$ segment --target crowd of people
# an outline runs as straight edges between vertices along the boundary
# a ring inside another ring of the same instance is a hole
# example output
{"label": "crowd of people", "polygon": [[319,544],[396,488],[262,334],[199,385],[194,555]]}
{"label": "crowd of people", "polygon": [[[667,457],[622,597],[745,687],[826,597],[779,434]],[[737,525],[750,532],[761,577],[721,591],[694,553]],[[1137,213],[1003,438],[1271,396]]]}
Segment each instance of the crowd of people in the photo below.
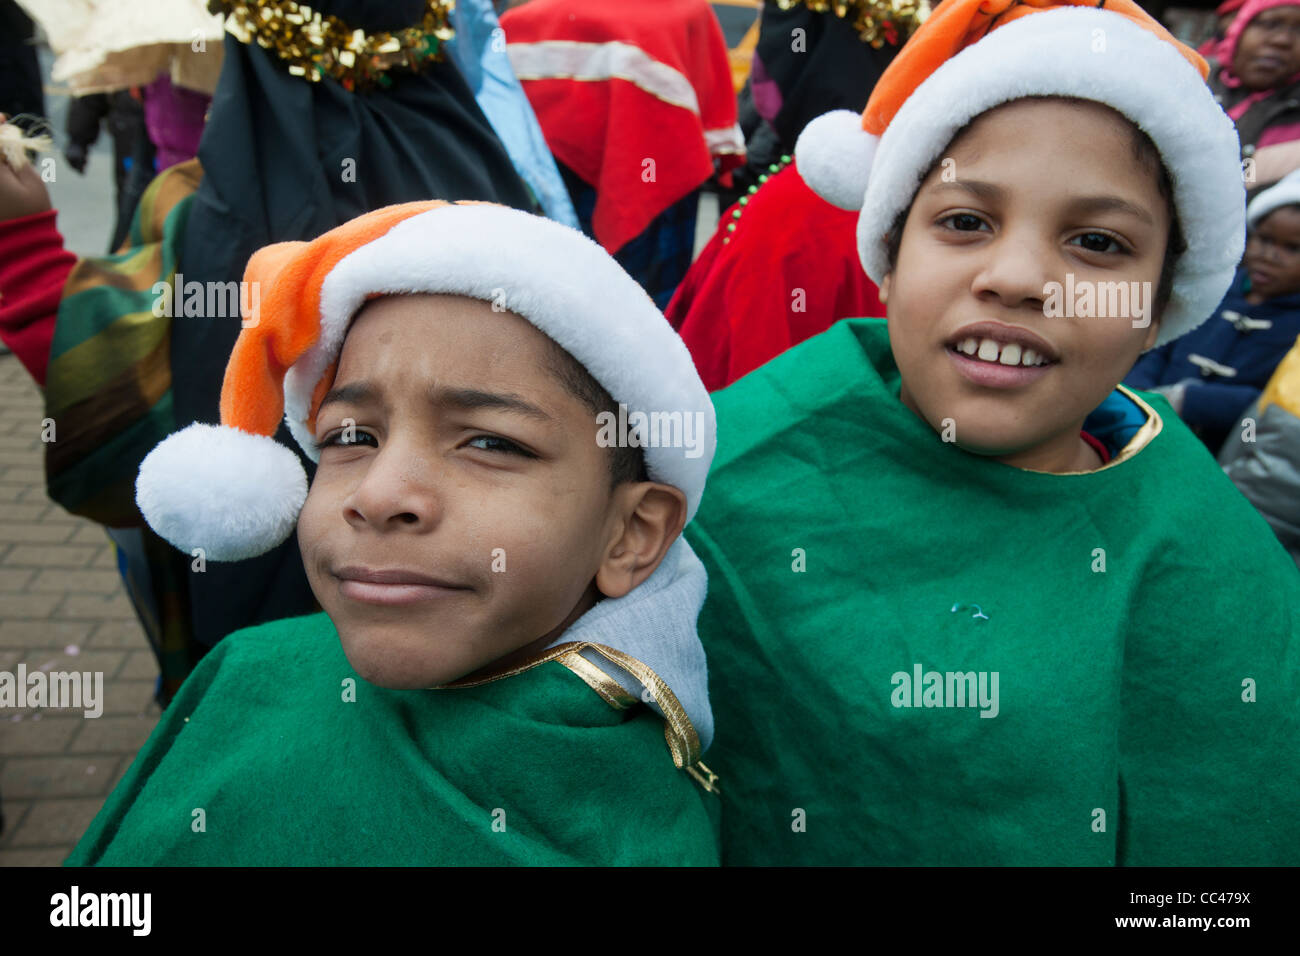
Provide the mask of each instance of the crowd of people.
{"label": "crowd of people", "polygon": [[[102,524],[117,547],[124,585],[159,661],[160,724],[68,861],[74,865],[531,864],[1239,865],[1300,863],[1300,2],[1228,0],[1198,53],[1131,0],[735,0],[316,1],[303,14],[293,2],[212,2],[225,27],[215,88],[186,90],[175,76],[77,101],[55,145],[79,172],[104,115],[141,113],[117,156],[119,221],[108,257],[70,254],[32,153],[0,164],[0,337],[40,387],[59,438],[46,447],[47,492],[61,507]],[[26,68],[0,86],[0,109],[33,151],[42,105]],[[723,206],[712,238],[696,243],[704,196]]]}

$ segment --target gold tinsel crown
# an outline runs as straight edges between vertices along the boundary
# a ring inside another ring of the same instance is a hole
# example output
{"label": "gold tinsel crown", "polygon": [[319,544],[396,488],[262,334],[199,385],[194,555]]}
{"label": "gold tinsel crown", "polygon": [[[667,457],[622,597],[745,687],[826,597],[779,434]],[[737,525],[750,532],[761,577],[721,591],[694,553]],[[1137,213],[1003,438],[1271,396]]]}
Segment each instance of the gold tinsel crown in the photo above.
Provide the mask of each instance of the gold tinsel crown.
{"label": "gold tinsel crown", "polygon": [[931,12],[929,0],[775,0],[783,12],[802,4],[817,13],[830,13],[850,23],[863,41],[878,49],[885,45],[901,45],[925,20]]}
{"label": "gold tinsel crown", "polygon": [[243,44],[253,42],[274,53],[286,63],[289,73],[315,83],[328,75],[349,90],[392,85],[388,70],[398,68],[415,72],[445,57],[443,45],[455,35],[448,19],[455,0],[427,0],[420,23],[398,31],[369,33],[352,27],[340,19],[291,0],[254,0],[245,3],[232,0],[209,0],[209,12],[226,16],[225,29]]}

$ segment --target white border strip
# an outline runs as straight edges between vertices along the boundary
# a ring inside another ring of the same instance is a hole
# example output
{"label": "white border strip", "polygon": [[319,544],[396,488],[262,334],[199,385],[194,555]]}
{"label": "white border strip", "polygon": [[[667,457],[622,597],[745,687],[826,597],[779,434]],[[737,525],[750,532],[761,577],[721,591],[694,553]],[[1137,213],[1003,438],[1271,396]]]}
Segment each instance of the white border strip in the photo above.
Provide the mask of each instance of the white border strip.
{"label": "white border strip", "polygon": [[546,41],[535,43],[507,43],[507,50],[514,72],[520,81],[552,79],[569,79],[581,81],[602,81],[616,78],[625,80],[661,100],[699,115],[698,102],[694,88],[686,77],[675,69],[652,58],[639,48],[622,42],[590,43],[571,41]]}
{"label": "white border strip", "polygon": [[715,156],[735,154],[744,155],[746,151],[742,131],[737,122],[730,128],[706,129],[704,135],[706,144],[711,155]]}

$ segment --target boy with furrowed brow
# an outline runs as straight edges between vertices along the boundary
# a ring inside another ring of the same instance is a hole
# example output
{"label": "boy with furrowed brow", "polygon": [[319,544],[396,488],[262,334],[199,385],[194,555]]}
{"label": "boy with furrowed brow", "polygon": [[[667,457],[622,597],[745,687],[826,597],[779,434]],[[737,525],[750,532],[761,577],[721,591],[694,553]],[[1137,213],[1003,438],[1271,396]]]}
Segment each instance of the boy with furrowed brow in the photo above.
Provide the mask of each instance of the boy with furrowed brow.
{"label": "boy with furrowed brow", "polygon": [[[245,279],[263,284],[260,321],[242,331],[222,387],[222,426],[196,424],[168,438],[144,460],[137,487],[141,511],[159,533],[185,552],[202,547],[211,560],[233,560],[271,548],[296,528],[308,578],[325,612],[240,631],[219,643],[188,680],[72,855],[69,865],[395,865],[717,864],[715,778],[699,760],[712,735],[704,657],[694,626],[707,584],[702,565],[678,534],[697,506],[714,448],[713,408],[681,342],[643,291],[596,245],[568,227],[496,205],[435,202],[381,208],[306,243],[274,244],[252,257]],[[601,447],[596,418],[617,403],[642,411],[678,412],[706,423],[702,455],[677,447]],[[310,490],[293,454],[270,438],[283,413],[294,436],[318,465]]]}

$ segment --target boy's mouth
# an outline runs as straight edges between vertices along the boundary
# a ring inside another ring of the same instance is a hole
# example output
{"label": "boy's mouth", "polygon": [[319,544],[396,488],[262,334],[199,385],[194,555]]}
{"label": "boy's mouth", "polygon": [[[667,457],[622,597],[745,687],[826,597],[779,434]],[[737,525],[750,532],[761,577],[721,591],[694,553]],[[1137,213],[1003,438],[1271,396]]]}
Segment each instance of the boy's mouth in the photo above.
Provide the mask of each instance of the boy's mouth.
{"label": "boy's mouth", "polygon": [[981,322],[962,327],[944,343],[949,355],[959,372],[975,384],[988,387],[1006,388],[1023,386],[1041,377],[1049,367],[1060,362],[1059,354],[1053,346],[1041,337],[1023,328],[992,322]]}
{"label": "boy's mouth", "polygon": [[468,587],[441,580],[419,572],[400,569],[373,569],[357,566],[349,566],[332,572],[339,581],[339,591],[344,597],[365,603],[383,605],[402,605],[451,596],[472,590]]}

